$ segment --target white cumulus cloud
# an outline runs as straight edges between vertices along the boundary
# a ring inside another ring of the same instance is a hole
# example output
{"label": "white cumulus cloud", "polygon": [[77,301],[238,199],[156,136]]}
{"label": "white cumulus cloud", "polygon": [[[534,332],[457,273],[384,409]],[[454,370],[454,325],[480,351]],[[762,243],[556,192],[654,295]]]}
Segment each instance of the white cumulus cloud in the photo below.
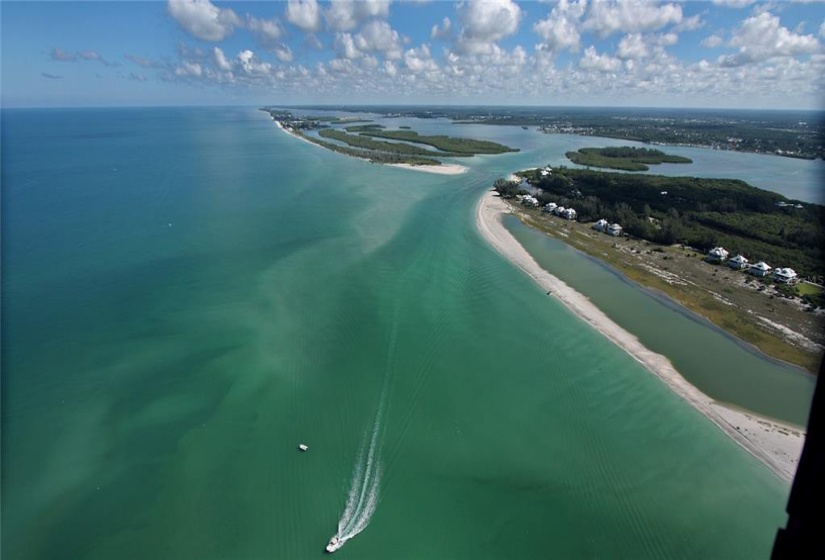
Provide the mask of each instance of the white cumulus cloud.
{"label": "white cumulus cloud", "polygon": [[534,32],[538,34],[544,41],[538,47],[552,52],[556,52],[567,49],[573,52],[578,51],[581,45],[579,29],[580,20],[586,9],[586,0],[581,0],[577,2],[573,2],[566,0],[561,1],[553,8],[546,19],[538,21],[533,27]]}
{"label": "white cumulus cloud", "polygon": [[241,25],[241,20],[232,10],[219,8],[207,0],[168,0],[168,13],[183,29],[196,38],[206,41],[220,41],[231,35],[236,27]]}
{"label": "white cumulus cloud", "polygon": [[280,22],[277,18],[269,19],[259,19],[251,16],[247,16],[247,28],[259,37],[262,43],[270,43],[280,38],[284,32]]}
{"label": "white cumulus cloud", "polygon": [[517,4],[511,0],[478,0],[474,1],[462,2],[458,7],[459,18],[463,25],[458,41],[459,50],[465,53],[474,54],[481,54],[492,51],[494,43],[516,32],[522,15],[521,10]]}
{"label": "white cumulus cloud", "polygon": [[584,55],[579,62],[579,66],[588,70],[595,70],[601,72],[615,72],[622,68],[622,60],[612,57],[606,54],[598,54],[594,47],[590,46],[585,50]]}
{"label": "white cumulus cloud", "polygon": [[363,20],[374,17],[385,18],[389,16],[390,0],[332,0],[330,7],[325,13],[325,17],[330,28],[341,31],[348,31],[354,29]]}
{"label": "white cumulus cloud", "polygon": [[275,55],[278,60],[282,62],[291,62],[294,57],[292,52],[289,46],[284,44],[278,44],[272,47],[272,51]]}
{"label": "white cumulus cloud", "polygon": [[713,4],[718,5],[726,6],[734,8],[743,8],[755,3],[757,0],[713,0]]}
{"label": "white cumulus cloud", "polygon": [[237,56],[239,67],[247,74],[258,74],[265,75],[269,74],[272,68],[271,64],[261,61],[253,51],[247,49],[240,52]]}
{"label": "white cumulus cloud", "polygon": [[635,33],[627,35],[621,39],[617,51],[616,56],[621,59],[638,59],[648,56],[649,52],[646,44],[640,33]]}
{"label": "white cumulus cloud", "polygon": [[741,26],[734,32],[729,44],[734,47],[738,47],[739,51],[735,54],[719,57],[720,66],[733,67],[764,61],[778,57],[791,57],[802,54],[809,54],[817,52],[820,48],[819,40],[812,35],[803,35],[795,33],[780,25],[779,17],[767,12],[762,12],[743,21]]}
{"label": "white cumulus cloud", "polygon": [[385,21],[373,20],[363,26],[361,30],[355,37],[355,43],[359,50],[363,51],[378,52],[383,53],[386,58],[395,59],[401,58],[402,52],[401,36]]}
{"label": "white cumulus cloud", "polygon": [[672,29],[678,32],[689,31],[693,31],[704,27],[705,23],[700,14],[698,14],[693,16],[685,18],[683,17],[680,23],[676,24]]}
{"label": "white cumulus cloud", "polygon": [[416,49],[410,49],[405,52],[404,57],[405,66],[413,73],[429,72],[438,71],[438,64],[433,60],[428,46],[425,44]]}
{"label": "white cumulus cloud", "polygon": [[199,77],[203,75],[203,70],[200,64],[188,61],[182,61],[181,65],[175,69],[175,74],[180,77]]}
{"label": "white cumulus cloud", "polygon": [[355,43],[354,37],[349,33],[338,33],[335,40],[334,47],[340,57],[347,60],[353,60],[362,56],[362,54]]}
{"label": "white cumulus cloud", "polygon": [[710,35],[704,39],[700,42],[700,46],[708,48],[715,48],[720,46],[725,42],[722,38],[717,35]]}
{"label": "white cumulus cloud", "polygon": [[286,20],[300,29],[306,32],[312,32],[320,30],[320,11],[316,0],[289,0],[286,8],[285,15]]}
{"label": "white cumulus cloud", "polygon": [[213,51],[213,56],[215,65],[219,70],[224,71],[231,71],[232,65],[225,55],[225,54],[219,47],[215,47]]}
{"label": "white cumulus cloud", "polygon": [[615,33],[627,33],[653,31],[660,29],[668,25],[681,23],[683,15],[681,6],[675,3],[659,4],[646,0],[628,0],[620,2],[612,1],[598,1],[593,3],[583,27],[586,30],[591,31],[603,38]]}
{"label": "white cumulus cloud", "polygon": [[450,35],[451,27],[451,20],[447,17],[445,17],[442,22],[440,27],[438,24],[432,26],[430,35],[431,39],[440,39],[448,37]]}

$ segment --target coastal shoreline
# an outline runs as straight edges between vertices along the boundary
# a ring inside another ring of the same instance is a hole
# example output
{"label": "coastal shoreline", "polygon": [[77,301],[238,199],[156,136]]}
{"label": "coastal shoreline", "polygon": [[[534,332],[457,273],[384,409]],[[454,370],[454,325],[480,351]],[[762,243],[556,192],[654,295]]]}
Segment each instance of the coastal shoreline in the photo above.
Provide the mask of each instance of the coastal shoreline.
{"label": "coastal shoreline", "polygon": [[483,238],[503,256],[529,276],[540,286],[572,312],[625,351],[745,449],[753,455],[780,478],[788,482],[792,482],[804,442],[804,435],[801,429],[731,407],[715,401],[690,384],[673,366],[667,358],[644,347],[637,338],[610,319],[587,298],[542,268],[504,226],[501,220],[502,214],[511,213],[510,206],[491,189],[481,197],[476,207],[475,217],[476,227]]}
{"label": "coastal shoreline", "polygon": [[323,147],[311,141],[299,134],[297,134],[291,130],[286,128],[279,120],[273,119],[275,123],[278,128],[292,137],[300,140],[314,146],[318,148],[324,149]]}
{"label": "coastal shoreline", "polygon": [[[468,168],[457,164],[427,165],[413,165],[402,163],[394,164],[380,164],[393,167],[435,174],[448,175],[459,175],[467,172]],[[324,149],[323,147],[288,129],[277,119],[273,119],[277,127],[281,130],[293,137],[308,143],[319,148]],[[354,158],[366,161],[370,161],[363,158]]]}
{"label": "coastal shoreline", "polygon": [[401,163],[397,164],[383,164],[393,167],[444,175],[459,175],[467,172],[469,168],[456,164],[443,164],[439,166],[423,165],[413,165]]}

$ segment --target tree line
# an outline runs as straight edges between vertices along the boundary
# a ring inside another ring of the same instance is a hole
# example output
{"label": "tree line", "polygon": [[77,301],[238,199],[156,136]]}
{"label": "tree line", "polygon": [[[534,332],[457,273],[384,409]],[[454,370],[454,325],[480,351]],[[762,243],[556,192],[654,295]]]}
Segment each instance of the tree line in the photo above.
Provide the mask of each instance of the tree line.
{"label": "tree line", "polygon": [[[776,203],[790,201],[781,195],[760,189],[738,180],[640,175],[561,168],[553,169],[549,176],[542,177],[539,169],[517,173],[542,191],[536,196],[542,206],[549,202],[575,207],[580,222],[590,222],[602,218],[621,224],[625,232],[639,238],[662,244],[683,243],[704,252],[720,244],[733,254],[741,253],[752,261],[764,260],[773,266],[790,266],[802,275],[825,275],[822,248],[825,244],[825,233],[821,226],[825,221],[825,207],[806,203],[801,209],[790,205],[782,207]],[[513,197],[520,192],[519,183],[500,179],[493,186],[504,197]]]}

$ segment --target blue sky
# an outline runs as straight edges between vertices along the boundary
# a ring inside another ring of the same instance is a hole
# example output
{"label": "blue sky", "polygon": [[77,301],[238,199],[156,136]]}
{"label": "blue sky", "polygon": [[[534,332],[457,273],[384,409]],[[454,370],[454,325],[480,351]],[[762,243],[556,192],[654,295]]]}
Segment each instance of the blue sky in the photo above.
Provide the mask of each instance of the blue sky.
{"label": "blue sky", "polygon": [[825,3],[818,1],[786,1],[720,0],[692,2],[642,0],[474,1],[306,0],[239,2],[200,0],[143,1],[139,2],[0,2],[2,65],[1,97],[2,106],[53,106],[396,103],[717,107],[821,109],[825,82]]}

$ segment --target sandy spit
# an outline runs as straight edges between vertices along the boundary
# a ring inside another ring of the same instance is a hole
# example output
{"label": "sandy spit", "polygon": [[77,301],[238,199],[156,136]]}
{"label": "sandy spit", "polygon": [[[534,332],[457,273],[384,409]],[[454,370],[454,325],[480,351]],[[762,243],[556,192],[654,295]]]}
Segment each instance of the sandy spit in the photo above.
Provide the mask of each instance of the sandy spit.
{"label": "sandy spit", "polygon": [[476,227],[484,238],[501,254],[524,272],[571,311],[624,350],[759,460],[780,478],[788,482],[792,481],[804,441],[803,430],[718,403],[700,391],[681,376],[667,358],[644,347],[636,337],[612,321],[587,298],[542,268],[506,229],[501,222],[501,215],[511,212],[510,207],[493,191],[488,191],[480,200],[476,208]]}
{"label": "sandy spit", "polygon": [[[385,164],[389,166],[430,173],[446,175],[457,175],[467,172],[469,168],[455,164],[443,164],[439,166],[431,165],[424,165],[396,164]],[[280,121],[274,120],[276,126],[291,136],[322,149],[326,148],[315,143],[287,128],[280,122]]]}
{"label": "sandy spit", "polygon": [[388,166],[437,174],[448,175],[455,175],[462,174],[468,171],[468,168],[455,164],[443,164],[439,166],[427,165],[413,165],[400,163],[402,164],[387,164]]}

